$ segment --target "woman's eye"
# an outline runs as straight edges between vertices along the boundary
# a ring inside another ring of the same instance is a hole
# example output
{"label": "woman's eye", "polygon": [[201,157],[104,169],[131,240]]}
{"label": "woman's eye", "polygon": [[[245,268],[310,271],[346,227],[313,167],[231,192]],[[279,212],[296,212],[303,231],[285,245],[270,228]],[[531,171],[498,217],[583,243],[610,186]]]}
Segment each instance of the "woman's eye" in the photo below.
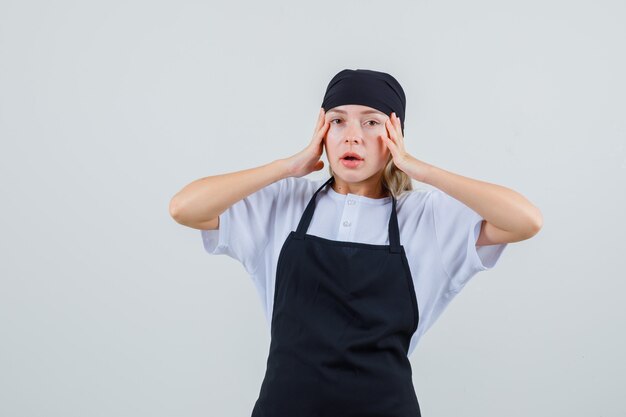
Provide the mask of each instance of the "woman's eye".
{"label": "woman's eye", "polygon": [[[376,121],[372,120],[371,120],[366,123],[374,123],[369,125],[372,126],[379,125],[380,123]],[[340,121],[340,119],[334,119],[330,120],[330,123],[333,124],[333,122],[338,121]]]}

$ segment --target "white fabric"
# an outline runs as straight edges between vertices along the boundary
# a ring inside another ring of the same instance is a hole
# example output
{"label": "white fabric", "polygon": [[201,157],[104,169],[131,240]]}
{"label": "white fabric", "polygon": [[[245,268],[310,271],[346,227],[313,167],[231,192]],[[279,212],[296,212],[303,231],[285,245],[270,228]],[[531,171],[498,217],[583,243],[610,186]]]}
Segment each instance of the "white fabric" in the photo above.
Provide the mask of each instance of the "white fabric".
{"label": "white fabric", "polygon": [[[421,337],[436,320],[454,297],[477,272],[490,269],[496,264],[507,244],[475,247],[483,219],[479,214],[437,188],[408,191],[396,198],[396,206],[401,244],[405,249],[415,289],[419,315],[418,327],[411,339],[408,355],[412,353]],[[236,203],[220,215],[219,230],[201,230],[204,247],[209,254],[224,254],[239,261],[250,275],[258,291],[269,328],[271,324],[277,260],[288,233],[295,230],[308,202],[315,192],[329,177],[314,180],[303,177],[287,177],[263,188]],[[388,223],[392,208],[391,197],[375,199],[353,194],[339,194],[328,185],[318,193],[315,211],[307,233],[328,239],[373,244],[388,244]]]}

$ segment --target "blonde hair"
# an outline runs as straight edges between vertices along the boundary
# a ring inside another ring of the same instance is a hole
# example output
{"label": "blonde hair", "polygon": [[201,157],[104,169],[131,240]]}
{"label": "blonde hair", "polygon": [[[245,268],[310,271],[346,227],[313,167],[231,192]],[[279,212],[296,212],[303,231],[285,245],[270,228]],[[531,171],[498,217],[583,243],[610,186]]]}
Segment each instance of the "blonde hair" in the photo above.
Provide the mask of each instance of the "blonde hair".
{"label": "blonde hair", "polygon": [[[403,171],[397,168],[393,162],[392,156],[390,153],[389,159],[383,170],[382,181],[383,188],[387,190],[397,199],[405,192],[413,191],[413,186],[412,179]],[[328,167],[330,175],[335,176],[329,163]]]}

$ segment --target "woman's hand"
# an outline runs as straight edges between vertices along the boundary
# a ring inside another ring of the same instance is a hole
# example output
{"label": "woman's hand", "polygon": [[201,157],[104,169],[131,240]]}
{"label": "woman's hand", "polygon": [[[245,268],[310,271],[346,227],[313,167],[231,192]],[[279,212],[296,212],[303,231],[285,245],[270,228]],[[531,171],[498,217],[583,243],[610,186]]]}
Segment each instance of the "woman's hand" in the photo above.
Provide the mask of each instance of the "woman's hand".
{"label": "woman's hand", "polygon": [[392,112],[390,118],[385,121],[385,126],[387,129],[387,135],[382,135],[380,136],[382,140],[389,149],[392,155],[394,164],[395,166],[404,171],[402,167],[406,165],[407,160],[410,156],[406,151],[404,145],[404,139],[402,134],[401,123],[395,112]]}
{"label": "woman's hand", "polygon": [[297,177],[305,176],[312,172],[321,170],[324,166],[324,162],[320,160],[323,153],[323,140],[327,132],[330,123],[325,121],[325,112],[323,108],[320,109],[318,120],[314,130],[313,138],[306,148],[298,153],[284,160],[286,164],[288,172],[288,176]]}
{"label": "woman's hand", "polygon": [[408,153],[405,148],[400,119],[396,115],[393,111],[391,117],[385,121],[385,125],[387,129],[387,135],[380,135],[381,138],[392,154],[394,165],[411,177],[419,181],[423,181],[427,172],[429,165],[415,158]]}

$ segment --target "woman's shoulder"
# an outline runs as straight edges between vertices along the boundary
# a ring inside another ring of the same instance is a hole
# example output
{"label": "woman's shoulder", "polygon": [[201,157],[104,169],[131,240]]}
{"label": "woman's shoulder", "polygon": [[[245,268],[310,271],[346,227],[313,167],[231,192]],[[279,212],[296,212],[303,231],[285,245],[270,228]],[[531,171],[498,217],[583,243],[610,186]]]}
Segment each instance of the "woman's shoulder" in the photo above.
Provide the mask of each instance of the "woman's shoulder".
{"label": "woman's shoulder", "polygon": [[421,205],[425,204],[432,195],[432,193],[438,191],[437,189],[433,188],[428,188],[414,185],[414,189],[402,191],[399,195],[396,196],[397,203],[400,205],[408,205],[412,206]]}
{"label": "woman's shoulder", "polygon": [[308,195],[312,195],[323,183],[330,178],[319,178],[297,177],[288,177],[280,180],[281,184],[281,189],[282,193],[288,196]]}

